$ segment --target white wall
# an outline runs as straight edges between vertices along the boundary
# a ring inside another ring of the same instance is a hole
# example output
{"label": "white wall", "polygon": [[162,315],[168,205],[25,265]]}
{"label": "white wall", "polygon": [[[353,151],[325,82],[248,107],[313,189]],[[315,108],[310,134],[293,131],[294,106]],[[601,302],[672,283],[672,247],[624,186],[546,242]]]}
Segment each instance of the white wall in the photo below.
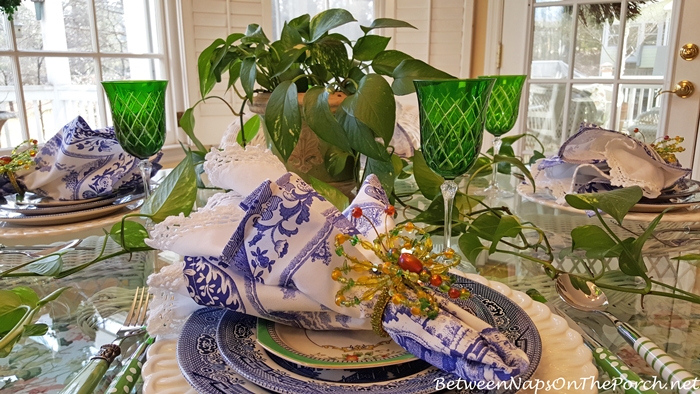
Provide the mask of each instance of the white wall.
{"label": "white wall", "polygon": [[[388,29],[380,34],[391,36],[390,48],[405,52],[455,76],[469,77],[473,34],[473,20],[474,0],[379,0],[378,16],[405,20],[419,29]],[[185,58],[185,72],[188,91],[186,97],[190,106],[200,99],[197,71],[197,58],[203,49],[217,38],[224,38],[232,32],[243,32],[249,23],[259,23],[268,36],[272,37],[271,0],[181,0],[181,17],[183,25],[183,43]],[[233,117],[225,104],[213,101],[198,105],[196,112],[196,135],[206,144],[216,144]],[[236,108],[240,108],[240,100],[230,92],[224,95],[225,85],[215,87],[211,94],[224,96]]]}

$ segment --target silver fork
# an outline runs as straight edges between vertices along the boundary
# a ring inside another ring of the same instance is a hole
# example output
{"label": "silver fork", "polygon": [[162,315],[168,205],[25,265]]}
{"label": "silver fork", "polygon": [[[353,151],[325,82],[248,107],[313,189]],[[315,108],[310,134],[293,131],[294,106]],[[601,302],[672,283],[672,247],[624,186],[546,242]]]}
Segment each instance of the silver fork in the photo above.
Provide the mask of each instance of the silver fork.
{"label": "silver fork", "polygon": [[149,294],[146,287],[141,287],[136,289],[130,310],[121,328],[117,331],[115,340],[110,344],[102,345],[97,355],[91,358],[89,362],[63,389],[59,394],[91,394],[102,378],[115,358],[121,354],[121,350],[120,346],[125,338],[142,334],[146,332],[144,325],[146,320],[146,314],[150,298]]}

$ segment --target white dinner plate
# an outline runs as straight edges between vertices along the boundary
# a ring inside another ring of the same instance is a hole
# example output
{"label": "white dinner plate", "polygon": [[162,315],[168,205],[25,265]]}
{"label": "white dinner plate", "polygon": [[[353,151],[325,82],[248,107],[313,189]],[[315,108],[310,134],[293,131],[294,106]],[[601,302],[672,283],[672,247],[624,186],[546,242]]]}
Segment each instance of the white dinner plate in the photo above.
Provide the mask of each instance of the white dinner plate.
{"label": "white dinner plate", "polygon": [[88,199],[76,200],[56,200],[49,197],[42,197],[30,192],[26,192],[24,198],[18,198],[17,194],[13,195],[5,196],[8,202],[13,202],[18,205],[31,205],[44,208],[52,207],[67,206],[97,201],[112,197],[115,195],[100,196]]}
{"label": "white dinner plate", "polygon": [[81,200],[76,203],[51,205],[34,205],[16,201],[15,195],[6,197],[7,203],[0,205],[0,209],[20,213],[28,216],[33,215],[45,215],[80,211],[99,207],[111,204],[120,196],[115,195],[86,200]]}
{"label": "white dinner plate", "polygon": [[141,201],[137,202],[144,195],[128,195],[115,200],[109,205],[75,212],[71,212],[43,215],[25,215],[21,213],[8,211],[0,211],[0,221],[12,224],[31,226],[44,226],[71,223],[98,218],[120,210],[124,208],[135,209],[140,205]]}

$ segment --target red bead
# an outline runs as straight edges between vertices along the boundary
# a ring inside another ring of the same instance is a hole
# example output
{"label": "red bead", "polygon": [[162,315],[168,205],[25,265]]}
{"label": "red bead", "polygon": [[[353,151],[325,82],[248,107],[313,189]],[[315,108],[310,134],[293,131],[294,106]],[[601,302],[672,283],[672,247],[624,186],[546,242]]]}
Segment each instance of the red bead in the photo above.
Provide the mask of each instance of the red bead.
{"label": "red bead", "polygon": [[391,216],[393,217],[396,213],[395,207],[393,205],[389,205],[385,208],[384,212],[389,216]]}
{"label": "red bead", "polygon": [[440,276],[436,274],[437,275],[432,275],[431,279],[430,280],[430,284],[437,287],[441,285],[443,281],[441,277]]}
{"label": "red bead", "polygon": [[450,289],[448,292],[449,297],[455,299],[460,297],[461,293],[462,292],[458,289],[454,288],[450,288]]}
{"label": "red bead", "polygon": [[665,137],[664,135],[664,140],[668,140],[670,138],[667,134]]}
{"label": "red bead", "polygon": [[34,139],[30,142],[34,145],[37,145],[38,141],[35,139]]}
{"label": "red bead", "polygon": [[362,209],[360,207],[356,207],[352,209],[351,213],[352,217],[353,217],[358,219],[362,217],[363,213]]}
{"label": "red bead", "polygon": [[402,253],[398,260],[398,264],[401,269],[411,272],[418,273],[423,269],[423,265],[421,261],[413,255],[409,253]]}
{"label": "red bead", "polygon": [[9,164],[12,160],[12,158],[8,156],[4,156],[0,157],[0,165],[4,165]]}

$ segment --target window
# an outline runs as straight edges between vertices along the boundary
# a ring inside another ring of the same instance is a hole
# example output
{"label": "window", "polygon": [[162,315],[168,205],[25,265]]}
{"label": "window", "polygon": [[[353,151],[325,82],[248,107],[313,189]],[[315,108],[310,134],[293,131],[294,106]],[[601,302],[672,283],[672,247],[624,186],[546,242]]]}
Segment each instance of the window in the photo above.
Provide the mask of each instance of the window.
{"label": "window", "polygon": [[[528,98],[527,131],[536,134],[545,145],[547,153],[555,153],[561,143],[577,131],[582,122],[594,123],[604,127],[627,132],[639,129],[647,142],[652,142],[659,134],[659,118],[661,99],[654,96],[663,86],[668,61],[669,39],[673,0],[661,0],[654,2],[605,2],[585,0],[548,1],[538,0],[533,5],[531,13],[532,26],[529,79],[527,84]],[[536,147],[533,140],[525,148],[526,153]]]}
{"label": "window", "polygon": [[[375,19],[375,6],[378,1],[370,0],[309,0],[301,1],[273,0],[273,17],[274,35],[275,39],[279,39],[284,23],[300,15],[307,14],[313,16],[325,10],[333,8],[340,8],[348,10],[358,20],[359,24],[367,26]],[[333,31],[344,35],[354,41],[363,35],[357,24],[348,24]]]}
{"label": "window", "polygon": [[[80,114],[94,129],[111,124],[109,105],[98,82],[104,80],[147,79],[171,79],[165,50],[164,0],[49,0],[42,3],[24,0],[14,16],[14,21],[9,21],[3,16],[0,22],[0,140],[0,148],[11,148],[29,138],[37,139],[41,143],[49,139],[67,122]],[[168,108],[172,108],[172,101],[169,96]]]}

